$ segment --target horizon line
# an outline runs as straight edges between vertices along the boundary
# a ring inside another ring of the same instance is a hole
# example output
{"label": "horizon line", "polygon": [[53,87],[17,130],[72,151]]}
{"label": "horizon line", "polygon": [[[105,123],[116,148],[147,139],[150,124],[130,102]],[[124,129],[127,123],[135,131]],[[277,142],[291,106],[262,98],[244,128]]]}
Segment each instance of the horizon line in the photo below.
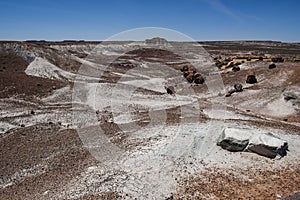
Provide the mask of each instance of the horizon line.
{"label": "horizon line", "polygon": [[[143,42],[146,40],[90,40],[76,39],[54,40],[36,40],[32,39],[26,40],[1,40],[0,38],[0,42],[19,42],[38,43],[44,43],[42,42],[49,43],[61,43],[76,42],[78,43],[83,42],[92,43],[111,42]],[[180,40],[182,41],[176,40],[166,40],[169,42],[264,42],[283,43],[300,43],[300,41],[289,41],[271,40],[267,40],[261,39],[253,40],[247,39],[245,40],[200,40],[188,41]]]}

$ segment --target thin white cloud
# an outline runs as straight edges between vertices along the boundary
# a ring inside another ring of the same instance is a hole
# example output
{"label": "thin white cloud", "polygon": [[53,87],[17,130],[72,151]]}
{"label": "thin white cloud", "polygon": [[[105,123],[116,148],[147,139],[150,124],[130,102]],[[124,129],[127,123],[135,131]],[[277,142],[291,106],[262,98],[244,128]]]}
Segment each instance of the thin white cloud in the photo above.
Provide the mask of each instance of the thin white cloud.
{"label": "thin white cloud", "polygon": [[204,2],[208,3],[213,9],[230,17],[238,21],[241,21],[241,18],[233,12],[219,0],[204,0]]}

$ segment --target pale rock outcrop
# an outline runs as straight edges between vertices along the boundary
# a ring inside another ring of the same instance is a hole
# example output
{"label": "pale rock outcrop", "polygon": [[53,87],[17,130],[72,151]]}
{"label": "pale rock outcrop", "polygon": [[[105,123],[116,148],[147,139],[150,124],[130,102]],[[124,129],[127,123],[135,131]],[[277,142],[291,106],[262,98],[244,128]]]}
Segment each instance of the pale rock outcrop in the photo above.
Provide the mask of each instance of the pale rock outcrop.
{"label": "pale rock outcrop", "polygon": [[255,129],[237,128],[233,128],[229,127],[224,129],[223,130],[218,140],[217,145],[222,147],[224,149],[235,152],[240,151],[253,152],[266,157],[270,158],[274,158],[277,156],[282,157],[287,154],[288,146],[287,142],[279,138],[268,132],[262,132]]}

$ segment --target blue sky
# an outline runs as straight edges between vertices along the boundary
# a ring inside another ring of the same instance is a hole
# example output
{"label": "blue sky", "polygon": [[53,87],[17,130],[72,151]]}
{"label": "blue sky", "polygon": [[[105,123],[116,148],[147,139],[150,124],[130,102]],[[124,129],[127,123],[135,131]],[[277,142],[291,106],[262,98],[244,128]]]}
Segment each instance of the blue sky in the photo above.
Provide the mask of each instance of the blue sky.
{"label": "blue sky", "polygon": [[0,40],[26,40],[30,39],[59,40],[71,39],[98,40],[103,40],[111,36],[120,32],[135,28],[146,27],[160,27],[172,29],[183,33],[196,40],[202,41],[207,40],[272,40],[294,42],[300,42],[300,0],[110,0],[104,1],[98,0],[87,0],[83,1],[75,0],[0,0]]}

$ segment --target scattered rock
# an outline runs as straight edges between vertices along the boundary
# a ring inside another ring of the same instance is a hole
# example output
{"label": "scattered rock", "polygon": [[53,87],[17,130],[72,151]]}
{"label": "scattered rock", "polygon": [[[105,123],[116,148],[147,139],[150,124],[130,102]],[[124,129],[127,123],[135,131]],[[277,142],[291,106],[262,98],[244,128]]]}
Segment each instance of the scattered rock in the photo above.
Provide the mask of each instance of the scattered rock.
{"label": "scattered rock", "polygon": [[240,71],[240,67],[238,65],[234,65],[232,68],[232,72],[233,71],[235,72]]}
{"label": "scattered rock", "polygon": [[199,72],[193,72],[194,76],[194,79],[202,76]]}
{"label": "scattered rock", "polygon": [[243,134],[239,134],[238,130],[234,130],[227,128],[225,128],[222,133],[218,140],[217,145],[222,147],[224,149],[235,152],[238,151],[244,151],[247,146],[249,143],[249,138],[245,137]]}
{"label": "scattered rock", "polygon": [[293,60],[293,62],[300,62],[300,58],[294,57]]}
{"label": "scattered rock", "polygon": [[35,111],[31,110],[30,114],[31,112],[31,115],[33,115],[35,114]]}
{"label": "scattered rock", "polygon": [[225,97],[230,97],[232,93],[227,92],[225,95]]}
{"label": "scattered rock", "polygon": [[193,83],[194,82],[196,84],[202,84],[206,81],[205,80],[201,73],[197,72],[197,70],[195,69],[192,71],[184,72],[184,75],[183,75],[189,83]]}
{"label": "scattered rock", "polygon": [[186,80],[190,83],[192,83],[194,80],[194,73],[193,72],[189,72],[189,73],[186,78]]}
{"label": "scattered rock", "polygon": [[170,196],[165,199],[166,200],[173,200],[174,199],[173,195]]}
{"label": "scattered rock", "polygon": [[270,60],[272,60],[272,62],[284,62],[284,59],[281,57],[274,57]]}
{"label": "scattered rock", "polygon": [[234,87],[235,88],[235,92],[242,92],[243,91],[243,87],[242,84],[235,84]]}
{"label": "scattered rock", "polygon": [[183,76],[184,76],[185,79],[189,74],[189,72],[184,72]]}
{"label": "scattered rock", "polygon": [[252,84],[257,83],[257,78],[256,80],[255,72],[253,70],[249,70],[247,73],[246,78],[246,83]]}
{"label": "scattered rock", "polygon": [[300,88],[296,86],[291,86],[284,90],[283,95],[285,100],[288,101],[292,100],[296,101],[300,101]]}
{"label": "scattered rock", "polygon": [[203,84],[205,81],[203,77],[200,73],[196,72],[198,73],[194,73],[194,78],[193,76],[194,82],[194,83],[199,84]]}
{"label": "scattered rock", "polygon": [[198,72],[197,71],[197,69],[193,66],[192,65],[189,69],[189,71],[193,72],[194,73]]}
{"label": "scattered rock", "polygon": [[195,77],[194,83],[199,84],[203,84],[205,81],[203,77],[201,76],[196,78]]}
{"label": "scattered rock", "polygon": [[189,70],[188,66],[183,66],[181,70],[183,72],[188,72]]}
{"label": "scattered rock", "polygon": [[288,146],[287,142],[278,138],[270,133],[264,133],[253,129],[237,128],[224,128],[218,140],[217,145],[222,147],[224,149],[235,152],[238,151],[242,151],[253,152],[258,154],[272,159],[278,156],[282,157],[287,154]]}
{"label": "scattered rock", "polygon": [[273,63],[269,65],[269,69],[277,68],[275,67],[277,66]]}
{"label": "scattered rock", "polygon": [[284,99],[287,101],[292,100],[294,100],[298,98],[292,95],[287,95],[285,97],[284,95]]}
{"label": "scattered rock", "polygon": [[175,94],[175,88],[172,86],[170,86],[166,87],[165,85],[165,88],[168,94],[173,95]]}
{"label": "scattered rock", "polygon": [[242,92],[243,90],[243,86],[240,84],[235,84],[234,87],[234,89],[229,90],[225,95],[225,97],[228,97],[232,95],[233,93],[238,92]]}
{"label": "scattered rock", "polygon": [[235,92],[237,91],[234,89],[229,90],[226,94],[225,97],[229,97],[230,96]]}
{"label": "scattered rock", "polygon": [[231,61],[228,67],[232,67],[237,66],[243,64],[241,62],[233,61]]}

